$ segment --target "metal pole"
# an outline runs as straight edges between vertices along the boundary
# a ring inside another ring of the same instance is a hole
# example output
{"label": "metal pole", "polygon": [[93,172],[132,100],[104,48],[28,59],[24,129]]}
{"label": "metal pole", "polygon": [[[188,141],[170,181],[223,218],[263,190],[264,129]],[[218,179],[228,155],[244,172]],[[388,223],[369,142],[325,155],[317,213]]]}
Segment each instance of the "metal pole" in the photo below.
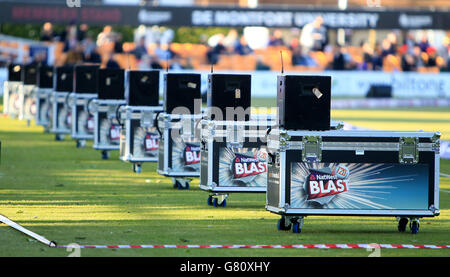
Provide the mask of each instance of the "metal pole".
{"label": "metal pole", "polygon": [[37,234],[25,228],[2,215],[0,215],[0,222],[2,222],[7,225],[31,237],[37,240],[42,243],[47,245],[51,247],[55,247],[57,246],[56,242],[52,241],[50,241],[44,237]]}

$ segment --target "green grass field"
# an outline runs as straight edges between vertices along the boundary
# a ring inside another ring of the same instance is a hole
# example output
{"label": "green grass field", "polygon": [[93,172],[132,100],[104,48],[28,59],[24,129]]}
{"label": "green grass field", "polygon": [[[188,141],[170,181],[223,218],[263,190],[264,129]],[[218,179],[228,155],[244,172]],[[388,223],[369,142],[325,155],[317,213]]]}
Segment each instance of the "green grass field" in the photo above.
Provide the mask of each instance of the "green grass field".
{"label": "green grass field", "polygon": [[[99,151],[94,150],[90,142],[85,149],[76,149],[74,141],[68,138],[61,142],[54,141],[54,135],[43,133],[43,128],[32,124],[28,128],[25,122],[0,117],[0,139],[3,143],[0,168],[0,213],[39,234],[62,245],[73,243],[84,244],[303,244],[326,243],[382,243],[405,244],[450,244],[450,178],[440,177],[440,204],[441,214],[438,218],[422,218],[420,232],[416,235],[397,232],[396,218],[384,217],[306,217],[301,235],[277,230],[276,223],[279,216],[265,211],[265,194],[231,194],[226,208],[214,208],[206,205],[208,193],[198,189],[198,180],[193,181],[189,192],[172,189],[171,180],[157,174],[155,164],[144,164],[142,173],[138,175],[132,172],[131,165],[118,160],[118,152],[112,152],[110,160],[101,160]],[[333,110],[333,119],[346,121],[366,128],[397,130],[440,130],[444,139],[450,139],[450,109],[377,110]],[[367,257],[370,253],[363,249],[338,250],[300,249],[81,249],[81,256],[223,256],[227,257],[314,256],[358,256]],[[51,256],[64,257],[70,254],[66,249],[49,248],[2,224],[0,228],[0,256]],[[393,250],[381,249],[381,256],[450,256],[450,250]],[[441,171],[450,175],[450,160],[441,160]],[[257,105],[264,106],[267,100],[256,100]]]}

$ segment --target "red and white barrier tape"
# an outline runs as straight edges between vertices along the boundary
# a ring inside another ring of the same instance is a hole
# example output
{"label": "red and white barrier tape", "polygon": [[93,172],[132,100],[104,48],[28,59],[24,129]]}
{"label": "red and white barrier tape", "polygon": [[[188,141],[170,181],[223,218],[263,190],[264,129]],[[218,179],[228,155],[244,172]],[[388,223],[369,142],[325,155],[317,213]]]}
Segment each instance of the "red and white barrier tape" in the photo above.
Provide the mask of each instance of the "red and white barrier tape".
{"label": "red and white barrier tape", "polygon": [[57,248],[65,248],[69,247],[73,248],[96,249],[122,249],[167,248],[188,248],[211,249],[287,249],[366,249],[370,248],[395,249],[450,249],[450,245],[420,245],[398,244],[308,244],[286,245],[82,245],[76,246],[73,244],[68,246],[62,245],[58,245]]}
{"label": "red and white barrier tape", "polygon": [[21,232],[51,247],[64,248],[104,249],[133,249],[156,248],[180,248],[217,249],[370,249],[378,248],[389,249],[450,249],[450,245],[419,245],[397,244],[316,244],[306,244],[284,245],[78,245],[74,244],[66,245],[56,245],[56,243],[45,238],[27,229],[12,221],[4,216],[0,215],[0,222],[4,223]]}

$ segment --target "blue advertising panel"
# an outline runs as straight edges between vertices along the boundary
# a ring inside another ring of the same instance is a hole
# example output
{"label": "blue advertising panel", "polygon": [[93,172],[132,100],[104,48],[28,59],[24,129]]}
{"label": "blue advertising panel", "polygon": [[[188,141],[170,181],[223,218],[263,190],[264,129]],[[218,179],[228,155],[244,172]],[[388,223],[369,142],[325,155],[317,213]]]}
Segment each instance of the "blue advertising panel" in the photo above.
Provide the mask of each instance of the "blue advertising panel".
{"label": "blue advertising panel", "polygon": [[427,164],[420,164],[408,165],[404,164],[376,163],[291,163],[291,190],[290,207],[304,209],[330,209],[363,210],[428,210],[429,179],[429,169]]}

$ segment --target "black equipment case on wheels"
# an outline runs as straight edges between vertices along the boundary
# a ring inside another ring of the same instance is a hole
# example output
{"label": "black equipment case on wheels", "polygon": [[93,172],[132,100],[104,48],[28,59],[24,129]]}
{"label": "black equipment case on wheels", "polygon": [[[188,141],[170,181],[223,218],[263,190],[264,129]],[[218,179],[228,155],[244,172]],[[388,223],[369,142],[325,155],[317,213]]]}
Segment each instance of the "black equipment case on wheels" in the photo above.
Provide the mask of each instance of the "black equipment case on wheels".
{"label": "black equipment case on wheels", "polygon": [[29,125],[31,120],[35,119],[36,111],[36,96],[38,68],[38,64],[34,63],[31,63],[24,66],[22,72],[22,83],[19,87],[19,120],[26,120]]}
{"label": "black equipment case on wheels", "polygon": [[93,115],[88,108],[92,101],[98,97],[98,73],[99,65],[82,65],[76,65],[74,69],[74,85],[73,92],[69,94],[68,104],[71,109],[71,137],[77,141],[77,147],[84,147],[86,140],[94,140],[94,130],[95,128]]}
{"label": "black equipment case on wheels", "polygon": [[17,118],[19,114],[19,88],[22,84],[22,77],[23,65],[12,63],[8,65],[8,80],[4,82],[3,99],[3,114],[10,116],[12,118]]}
{"label": "black equipment case on wheels", "polygon": [[121,128],[120,143],[120,160],[133,163],[133,172],[140,173],[142,169],[141,166],[144,162],[158,162],[159,135],[156,129],[156,117],[159,112],[162,112],[163,108],[159,102],[159,80],[160,72],[157,70],[130,70],[126,72],[125,85],[125,95],[126,103],[123,105],[119,105],[118,111]]}
{"label": "black equipment case on wheels", "polygon": [[43,126],[48,131],[49,121],[50,117],[49,116],[50,107],[49,106],[49,96],[53,90],[53,79],[54,69],[52,66],[42,65],[38,68],[37,82],[36,99],[36,124]]}
{"label": "black equipment case on wheels", "polygon": [[67,102],[68,96],[73,90],[73,66],[62,66],[60,67],[55,67],[54,70],[53,78],[54,83],[53,88],[54,89],[49,95],[49,126],[50,132],[56,135],[55,140],[61,140],[65,134],[70,134],[71,128],[71,112]]}
{"label": "black equipment case on wheels", "polygon": [[[298,96],[302,106],[308,108],[295,110],[293,105],[291,110],[280,107],[280,127],[269,131],[267,145],[268,155],[267,210],[281,215],[278,225],[278,230],[288,230],[292,227],[293,232],[298,233],[302,231],[303,217],[311,215],[385,216],[398,217],[398,231],[405,231],[409,219],[412,233],[417,233],[419,228],[419,218],[439,215],[439,155],[440,133],[424,132],[329,130],[324,122],[330,113],[329,106],[331,78],[324,76],[290,76],[297,85],[297,89],[288,90],[278,89],[278,105]],[[309,118],[310,122],[291,122],[297,118]],[[322,112],[326,114],[313,117]]]}
{"label": "black equipment case on wheels", "polygon": [[267,169],[265,143],[267,129],[275,125],[275,117],[271,115],[252,115],[250,111],[251,89],[251,76],[240,74],[209,74],[208,79],[208,112],[207,119],[201,121],[201,165],[200,188],[210,193],[207,204],[217,207],[224,207],[229,194],[233,192],[257,192],[262,193],[266,192]]}
{"label": "black equipment case on wheels", "polygon": [[120,135],[121,127],[117,118],[118,115],[117,110],[119,106],[125,104],[124,73],[123,69],[98,69],[98,99],[92,100],[92,109],[90,109],[94,116],[94,139],[93,148],[102,151],[102,159],[109,159],[109,150],[120,150]]}
{"label": "black equipment case on wheels", "polygon": [[201,78],[200,74],[186,74],[168,73],[164,75],[164,111],[158,115],[158,131],[161,138],[159,146],[158,173],[165,176],[172,177],[174,187],[180,189],[188,189],[192,177],[200,177],[200,140],[199,123],[202,117],[201,100]]}

